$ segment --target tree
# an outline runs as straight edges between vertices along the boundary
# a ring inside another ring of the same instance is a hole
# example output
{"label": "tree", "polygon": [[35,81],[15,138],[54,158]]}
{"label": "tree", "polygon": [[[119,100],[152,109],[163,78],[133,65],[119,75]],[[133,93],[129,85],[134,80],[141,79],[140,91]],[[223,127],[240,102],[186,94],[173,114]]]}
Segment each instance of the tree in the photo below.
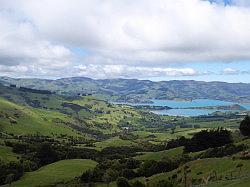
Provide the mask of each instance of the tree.
{"label": "tree", "polygon": [[41,159],[40,160],[40,164],[43,165],[49,164],[54,162],[58,160],[58,156],[56,152],[50,144],[46,142],[47,143],[43,143],[39,148],[37,152],[37,158]]}
{"label": "tree", "polygon": [[172,126],[174,127],[171,127],[171,134],[174,134],[176,129],[176,126]]}
{"label": "tree", "polygon": [[239,168],[239,177],[241,174],[241,172],[243,165],[244,164],[240,163],[235,167]]}
{"label": "tree", "polygon": [[81,182],[88,183],[90,183],[93,176],[93,172],[90,170],[85,171],[83,174],[82,174],[80,178]]}
{"label": "tree", "polygon": [[244,136],[248,136],[249,138],[250,134],[250,117],[248,116],[246,116],[244,120],[241,122],[240,127],[241,128],[239,128],[242,135]]}
{"label": "tree", "polygon": [[115,181],[116,180],[118,176],[118,172],[117,171],[112,169],[108,169],[105,173],[102,178],[103,180],[103,182],[107,183],[109,186],[109,184],[111,181]]}
{"label": "tree", "polygon": [[166,180],[162,180],[158,182],[157,187],[175,187],[173,186],[175,185],[170,182]]}
{"label": "tree", "polygon": [[138,181],[135,181],[132,185],[132,187],[145,187],[145,185],[141,182],[137,180]]}
{"label": "tree", "polygon": [[10,185],[11,185],[11,184],[14,180],[14,176],[15,178],[14,174],[9,174],[6,176],[5,183]]}
{"label": "tree", "polygon": [[135,177],[136,177],[136,173],[131,169],[124,169],[120,172],[120,176],[130,179],[131,179]]}
{"label": "tree", "polygon": [[219,128],[215,130],[203,130],[195,134],[194,135],[187,143],[184,150],[186,152],[195,152],[205,150],[209,148],[221,147],[222,146],[229,144],[233,142],[231,134],[231,132],[227,130],[222,128]]}
{"label": "tree", "polygon": [[131,187],[127,179],[123,177],[119,177],[117,180],[117,187]]}

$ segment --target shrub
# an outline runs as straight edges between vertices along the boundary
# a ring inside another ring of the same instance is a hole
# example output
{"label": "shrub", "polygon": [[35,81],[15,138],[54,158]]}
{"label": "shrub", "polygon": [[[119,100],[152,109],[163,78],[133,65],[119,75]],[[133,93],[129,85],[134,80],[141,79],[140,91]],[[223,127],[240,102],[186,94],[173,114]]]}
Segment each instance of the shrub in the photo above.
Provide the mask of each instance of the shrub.
{"label": "shrub", "polygon": [[246,116],[244,120],[241,122],[240,127],[241,128],[239,128],[242,135],[244,136],[248,136],[249,138],[250,134],[250,117],[248,116]]}
{"label": "shrub", "polygon": [[123,177],[119,177],[117,180],[117,187],[131,187],[127,179]]}

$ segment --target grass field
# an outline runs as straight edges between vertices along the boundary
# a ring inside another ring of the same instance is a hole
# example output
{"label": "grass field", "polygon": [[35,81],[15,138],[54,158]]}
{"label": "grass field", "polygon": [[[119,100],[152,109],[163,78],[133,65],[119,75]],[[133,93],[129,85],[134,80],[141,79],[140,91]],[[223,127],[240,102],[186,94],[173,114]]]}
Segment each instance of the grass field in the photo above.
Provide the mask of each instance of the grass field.
{"label": "grass field", "polygon": [[95,149],[100,150],[107,147],[113,147],[128,146],[129,146],[137,144],[129,140],[123,140],[118,137],[114,137],[112,138],[111,138],[107,140],[95,143],[95,147],[96,145]]}
{"label": "grass field", "polygon": [[[171,133],[170,131],[166,132],[158,132],[140,131],[134,131],[133,134],[136,135],[141,139],[146,139],[154,141],[166,141],[177,138],[183,136],[187,137],[191,137],[193,134],[198,132],[204,129],[202,128],[197,129],[187,128],[177,128],[175,132],[176,133]],[[155,137],[152,137],[153,136]]]}
{"label": "grass field", "polygon": [[244,177],[232,180],[224,181],[215,182],[208,185],[205,187],[249,187],[250,181],[250,176],[248,177]]}
{"label": "grass field", "polygon": [[[235,161],[230,158],[213,158],[209,159],[205,159],[197,160],[190,162],[186,164],[190,168],[191,172],[188,175],[189,180],[194,179],[201,179],[204,177],[208,177],[214,175],[215,170],[216,172],[217,177],[222,179],[216,182],[216,186],[221,186],[220,182],[221,183],[223,183],[226,179],[231,177],[231,172],[233,177],[237,178],[242,177],[250,177],[249,175],[250,167],[250,162],[246,160],[235,160]],[[183,170],[184,166],[182,166],[177,169],[171,172],[155,175],[149,178],[149,186],[153,186],[152,187],[156,185],[158,181],[166,179],[174,174],[177,174],[178,178],[176,179],[180,179],[183,178]],[[239,168],[235,167],[240,163],[244,164],[243,165],[241,173],[239,173]],[[244,179],[247,180],[249,179]]]}
{"label": "grass field", "polygon": [[201,128],[216,128],[220,127],[231,128],[238,128],[240,123],[240,120],[238,119],[233,119],[233,120],[217,121],[200,122],[192,122],[187,124],[194,125],[200,125]]}
{"label": "grass field", "polygon": [[96,164],[96,162],[91,160],[75,159],[71,160],[65,160],[59,161],[43,167],[36,171],[27,173],[18,181],[11,184],[11,187],[33,187],[50,185],[58,183],[62,183],[67,182],[81,175],[86,170],[94,168]]}
{"label": "grass field", "polygon": [[135,159],[142,160],[154,160],[158,161],[163,159],[166,158],[175,158],[181,155],[183,151],[183,147],[177,147],[179,148],[169,149],[171,150],[166,150],[158,152],[146,152],[141,154],[143,155],[139,155],[135,157]]}

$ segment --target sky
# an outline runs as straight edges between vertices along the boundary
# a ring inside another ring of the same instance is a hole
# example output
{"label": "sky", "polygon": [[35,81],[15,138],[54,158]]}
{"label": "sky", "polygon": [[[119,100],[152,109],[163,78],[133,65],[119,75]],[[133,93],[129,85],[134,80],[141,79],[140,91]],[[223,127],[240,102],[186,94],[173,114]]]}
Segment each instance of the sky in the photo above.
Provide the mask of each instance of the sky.
{"label": "sky", "polygon": [[123,0],[14,0],[0,0],[0,76],[45,78],[54,79],[64,77],[83,76],[97,79],[112,78],[128,78],[147,79],[155,81],[164,80],[192,80],[238,82],[250,82],[250,0],[244,0]]}

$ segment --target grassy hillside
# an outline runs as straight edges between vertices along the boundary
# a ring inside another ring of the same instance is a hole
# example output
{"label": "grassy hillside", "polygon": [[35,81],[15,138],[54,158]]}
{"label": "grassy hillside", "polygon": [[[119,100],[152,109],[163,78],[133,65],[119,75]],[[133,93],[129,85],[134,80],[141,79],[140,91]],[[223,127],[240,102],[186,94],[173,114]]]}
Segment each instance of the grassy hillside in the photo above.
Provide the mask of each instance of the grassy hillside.
{"label": "grassy hillside", "polygon": [[90,96],[76,97],[69,97],[58,95],[52,93],[50,94],[36,93],[37,91],[24,90],[24,91],[17,88],[11,88],[0,85],[0,118],[2,119],[0,126],[5,133],[20,135],[23,134],[37,134],[49,136],[56,135],[79,136],[83,136],[87,134],[93,137],[94,136],[102,134],[110,134],[121,131],[120,121],[126,121],[129,125],[136,126],[141,125],[140,122],[132,123],[141,119],[142,117],[139,112],[129,107],[123,107],[115,105],[112,105],[106,102]]}
{"label": "grassy hillside", "polygon": [[18,181],[11,184],[12,187],[34,187],[50,185],[67,182],[81,175],[83,171],[94,168],[96,164],[96,162],[91,160],[75,159],[71,160],[64,160],[53,163],[43,167],[38,170],[33,172],[27,173]]}
{"label": "grassy hillside", "polygon": [[141,153],[141,155],[136,156],[135,159],[142,160],[154,160],[159,161],[165,158],[176,158],[181,155],[183,151],[183,147],[179,147],[177,148],[156,152],[149,152]]}
{"label": "grassy hillside", "polygon": [[1,119],[0,126],[3,132],[11,134],[21,135],[28,134],[34,134],[51,136],[54,135],[66,134],[70,136],[79,136],[79,133],[65,124],[60,124],[53,122],[55,119],[59,119],[67,121],[70,118],[60,113],[52,111],[50,112],[40,109],[33,109],[28,107],[20,106],[16,104],[10,102],[0,97],[0,117]]}
{"label": "grassy hillside", "polygon": [[[195,182],[193,181],[202,181],[202,180],[212,176],[217,175],[217,181],[210,185],[208,186],[222,186],[223,182],[226,186],[230,186],[230,182],[226,182],[227,180],[232,180],[238,178],[243,178],[248,181],[250,177],[249,175],[250,167],[250,162],[246,160],[235,160],[235,161],[230,158],[208,158],[210,159],[206,159],[198,160],[190,162],[183,166],[171,172],[166,173],[153,176],[149,178],[149,186],[156,186],[157,182],[161,180],[168,179],[168,177],[172,177],[173,174],[177,174],[177,180],[179,180],[183,179],[184,173],[183,175],[184,167],[185,166],[189,166],[190,170],[192,170],[188,174],[188,183],[190,184],[192,179],[193,183]],[[239,163],[243,164],[242,170],[240,174],[239,173],[239,168],[236,167]],[[239,185],[242,182],[238,180]],[[231,179],[231,173],[233,178]],[[243,186],[244,184],[246,182],[243,182]]]}
{"label": "grassy hillside", "polygon": [[100,150],[107,147],[113,147],[128,146],[136,145],[136,143],[132,141],[128,140],[123,140],[118,137],[113,137],[115,138],[111,138],[100,142],[95,143],[95,149]]}

